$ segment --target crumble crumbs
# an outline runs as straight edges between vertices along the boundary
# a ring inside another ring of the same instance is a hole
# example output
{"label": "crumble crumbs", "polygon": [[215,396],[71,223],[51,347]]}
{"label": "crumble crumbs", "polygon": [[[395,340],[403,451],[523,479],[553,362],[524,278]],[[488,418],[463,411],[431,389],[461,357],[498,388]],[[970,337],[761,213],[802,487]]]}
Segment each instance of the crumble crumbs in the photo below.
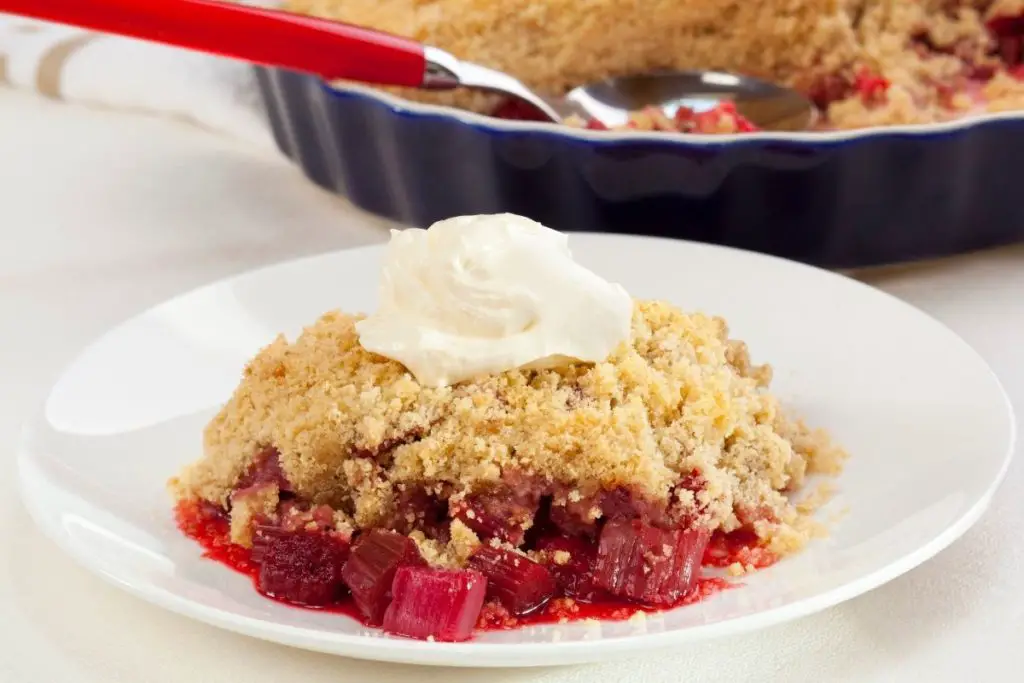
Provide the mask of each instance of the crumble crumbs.
{"label": "crumble crumbs", "polygon": [[[1019,35],[1002,44],[987,27],[993,19],[1019,16],[1024,10],[1023,0],[666,0],[645,0],[641,7],[631,0],[431,0],[285,0],[286,10],[323,16],[404,35],[451,52],[459,57],[512,74],[542,94],[557,96],[574,87],[611,77],[667,69],[716,69],[757,76],[796,87],[812,97],[824,111],[823,127],[846,128],[942,121],[976,112],[1024,108],[1024,83],[1018,75],[1022,58]],[[403,97],[456,106],[486,113],[496,110],[495,96],[463,91],[437,93],[397,90]],[[677,130],[661,117],[641,115],[642,128]],[[994,75],[1002,83],[993,88],[981,87]],[[721,132],[734,132],[728,120]]]}
{"label": "crumble crumbs", "polygon": [[[566,487],[568,498],[581,500],[602,490],[626,488],[650,500],[680,506],[690,519],[712,530],[728,531],[751,525],[773,554],[795,551],[819,533],[805,501],[802,508],[789,499],[811,473],[836,474],[847,455],[822,433],[788,417],[767,389],[771,368],[751,364],[746,345],[729,339],[725,321],[701,314],[689,315],[666,303],[643,301],[635,305],[631,338],[602,363],[573,365],[555,370],[512,371],[444,388],[422,388],[401,365],[361,348],[353,325],[360,317],[329,312],[290,343],[281,336],[248,364],[238,389],[204,431],[204,455],[169,483],[177,499],[203,499],[223,506],[257,452],[270,444],[279,451],[281,468],[297,498],[339,509],[349,530],[390,524],[403,494],[417,486],[454,499],[495,487],[512,476],[536,476]],[[456,518],[445,541],[412,535],[430,563],[458,567],[481,542],[474,532]],[[702,486],[694,492],[679,484],[698,473]],[[490,544],[516,551],[513,545],[491,537]],[[268,499],[252,509],[264,510]]]}
{"label": "crumble crumbs", "polygon": [[452,563],[458,566],[463,565],[482,543],[476,533],[469,529],[466,525],[456,518],[452,522],[450,528],[450,539],[448,545],[448,550],[452,559]]}
{"label": "crumble crumbs", "polygon": [[248,547],[252,544],[253,526],[255,521],[261,517],[269,517],[275,514],[280,501],[279,488],[276,484],[266,484],[235,491],[231,498],[230,538],[232,542]]}

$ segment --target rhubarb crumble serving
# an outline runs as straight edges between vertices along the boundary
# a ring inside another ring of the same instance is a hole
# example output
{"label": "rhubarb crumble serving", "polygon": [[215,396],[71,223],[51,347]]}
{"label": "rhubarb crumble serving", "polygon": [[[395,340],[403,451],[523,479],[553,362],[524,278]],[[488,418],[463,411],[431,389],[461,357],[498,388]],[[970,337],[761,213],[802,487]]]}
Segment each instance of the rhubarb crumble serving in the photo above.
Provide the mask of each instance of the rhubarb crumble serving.
{"label": "rhubarb crumble serving", "polygon": [[[585,0],[430,0],[286,0],[284,7],[409,36],[475,62],[510,73],[539,92],[558,96],[577,86],[616,76],[647,73],[660,69],[714,69],[760,77],[797,88],[819,106],[821,129],[841,129],[944,121],[983,112],[1024,109],[1024,0]],[[736,133],[754,129],[748,122],[728,108],[697,113],[683,108],[672,119],[653,111],[638,112],[627,128],[673,132]],[[401,95],[491,113],[524,115],[486,96],[469,93],[435,94],[404,90]]]}
{"label": "rhubarb crumble serving", "polygon": [[801,548],[821,530],[810,514],[819,497],[805,485],[812,474],[838,474],[845,452],[789,415],[768,391],[771,369],[752,363],[744,343],[730,339],[722,319],[687,313],[663,301],[639,301],[572,261],[563,235],[513,215],[460,218],[393,235],[382,279],[381,308],[370,317],[329,312],[291,341],[279,337],[250,361],[234,394],[204,430],[204,455],[170,481],[182,530],[206,544],[209,553],[252,575],[262,594],[297,605],[340,610],[394,634],[438,640],[465,640],[474,630],[594,616],[613,618],[686,604],[728,585],[727,577],[762,568]]}

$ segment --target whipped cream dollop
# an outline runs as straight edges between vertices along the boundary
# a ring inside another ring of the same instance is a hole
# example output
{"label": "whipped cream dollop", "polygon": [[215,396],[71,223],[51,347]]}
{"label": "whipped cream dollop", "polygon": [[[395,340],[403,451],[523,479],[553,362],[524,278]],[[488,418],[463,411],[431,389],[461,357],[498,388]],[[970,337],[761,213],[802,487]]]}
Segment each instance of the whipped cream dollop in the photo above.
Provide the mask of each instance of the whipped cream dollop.
{"label": "whipped cream dollop", "polygon": [[515,369],[552,367],[576,361],[601,362],[630,335],[633,300],[622,286],[608,282],[573,260],[567,236],[526,218],[510,214],[457,217],[439,222],[426,229],[392,231],[382,272],[379,310],[356,325],[363,348],[402,363],[422,385],[436,387],[454,384],[472,377]]}

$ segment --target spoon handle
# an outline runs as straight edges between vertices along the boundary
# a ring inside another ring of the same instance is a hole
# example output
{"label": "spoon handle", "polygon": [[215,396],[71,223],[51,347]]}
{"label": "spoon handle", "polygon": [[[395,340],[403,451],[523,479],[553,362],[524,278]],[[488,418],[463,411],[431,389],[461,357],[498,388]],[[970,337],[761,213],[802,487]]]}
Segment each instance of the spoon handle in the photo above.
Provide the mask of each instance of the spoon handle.
{"label": "spoon handle", "polygon": [[427,66],[423,46],[414,41],[364,28],[313,17],[210,0],[0,0],[0,11],[240,59],[259,64],[314,74],[326,80],[350,80],[377,84],[416,87],[423,87]]}

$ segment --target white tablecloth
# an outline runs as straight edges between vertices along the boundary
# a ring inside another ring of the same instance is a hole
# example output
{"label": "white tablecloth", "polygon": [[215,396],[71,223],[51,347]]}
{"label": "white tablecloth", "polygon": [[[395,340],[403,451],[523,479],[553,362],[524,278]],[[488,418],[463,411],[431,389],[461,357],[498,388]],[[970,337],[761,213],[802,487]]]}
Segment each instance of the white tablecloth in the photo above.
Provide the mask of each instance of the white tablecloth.
{"label": "white tablecloth", "polygon": [[[36,532],[16,496],[13,450],[18,428],[68,361],[87,342],[113,324],[182,290],[253,267],[303,254],[386,239],[385,223],[362,215],[309,184],[282,159],[177,123],[86,110],[0,89],[0,419],[0,540],[0,683],[194,683],[240,681],[247,683],[442,682],[536,683],[762,681],[1004,681],[1019,677],[1024,617],[1024,463],[1018,457],[990,512],[965,538],[921,568],[865,596],[811,618],[748,636],[599,666],[515,671],[434,670],[351,661],[289,649],[220,631],[144,604],[81,570]],[[924,309],[957,330],[993,364],[1018,407],[1024,405],[1024,249],[1015,248],[923,267],[872,274],[870,281]]]}

